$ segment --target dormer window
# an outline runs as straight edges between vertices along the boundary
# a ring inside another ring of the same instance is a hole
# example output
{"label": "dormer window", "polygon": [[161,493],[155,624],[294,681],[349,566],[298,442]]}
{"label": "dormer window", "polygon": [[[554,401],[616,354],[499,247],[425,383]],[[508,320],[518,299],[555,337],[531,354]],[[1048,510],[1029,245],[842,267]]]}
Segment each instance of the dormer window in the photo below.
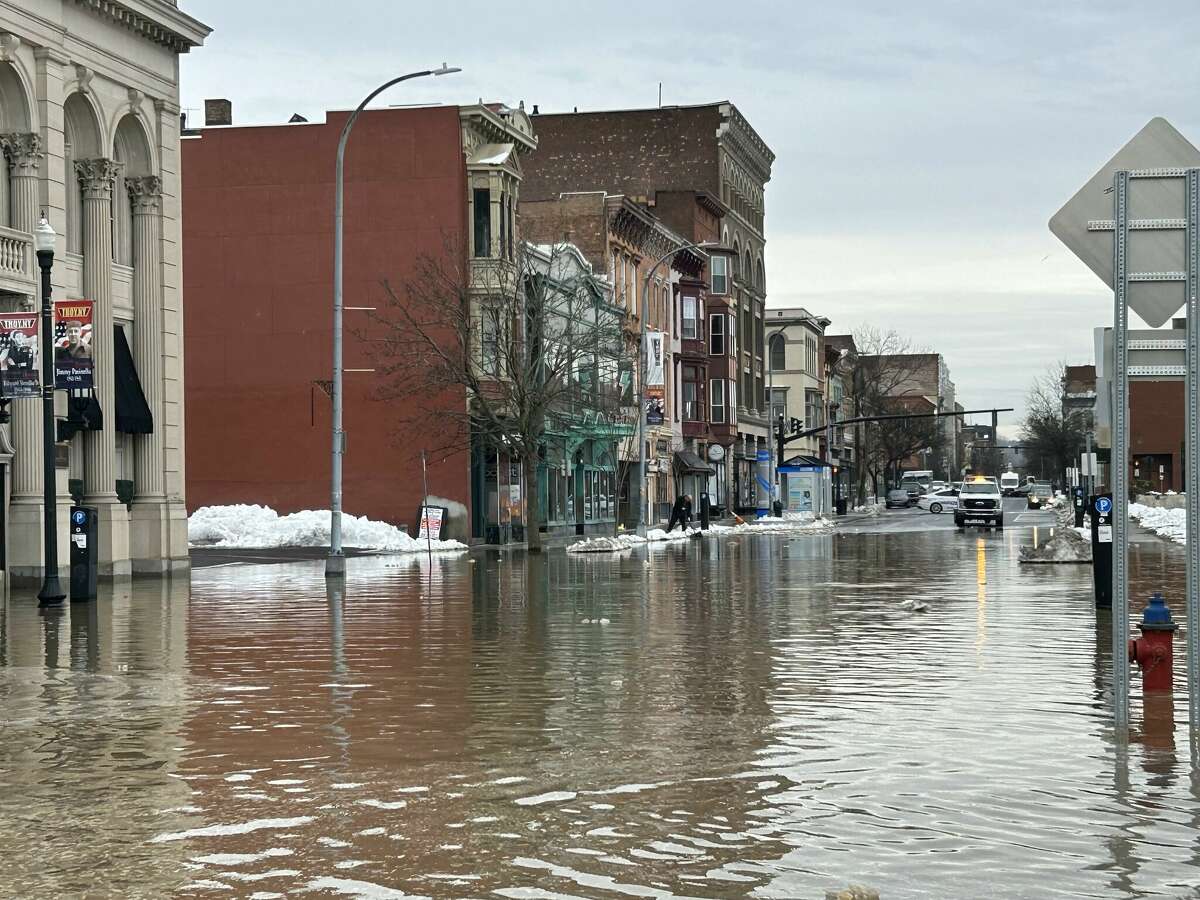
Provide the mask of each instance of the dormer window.
{"label": "dormer window", "polygon": [[728,257],[721,255],[714,255],[710,258],[711,280],[711,294],[728,294]]}

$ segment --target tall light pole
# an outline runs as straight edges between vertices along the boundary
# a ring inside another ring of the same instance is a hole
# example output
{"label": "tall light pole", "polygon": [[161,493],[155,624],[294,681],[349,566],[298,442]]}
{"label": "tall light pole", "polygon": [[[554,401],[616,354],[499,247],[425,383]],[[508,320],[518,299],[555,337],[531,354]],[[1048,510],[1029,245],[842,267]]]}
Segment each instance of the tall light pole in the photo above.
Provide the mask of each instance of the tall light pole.
{"label": "tall light pole", "polygon": [[345,559],[342,543],[342,459],[345,447],[344,432],[342,428],[343,407],[343,246],[344,164],[345,151],[350,133],[360,113],[378,95],[388,88],[403,81],[428,76],[438,76],[461,71],[461,69],[444,65],[439,68],[410,73],[386,82],[367,95],[348,118],[342,130],[337,148],[335,188],[333,361],[332,412],[331,509],[331,533],[329,554],[326,561],[325,577],[345,577]]}
{"label": "tall light pole", "polygon": [[54,391],[55,387],[53,325],[52,321],[51,276],[56,240],[56,233],[43,214],[35,230],[34,241],[41,277],[41,366],[43,417],[43,435],[44,569],[43,582],[38,595],[39,607],[55,606],[63,602],[66,596],[59,582],[57,547],[57,487],[56,483]]}
{"label": "tall light pole", "polygon": [[646,534],[645,509],[646,459],[645,428],[646,424],[645,385],[647,370],[646,340],[647,332],[647,317],[646,312],[650,281],[658,267],[665,261],[686,250],[693,249],[704,249],[719,246],[718,242],[703,241],[684,244],[670,251],[657,259],[644,278],[642,298],[642,307],[640,311],[639,380],[638,400],[639,412],[639,463],[637,479],[638,497],[638,512],[636,522],[636,533],[644,538]]}
{"label": "tall light pole", "polygon": [[773,380],[774,369],[771,352],[771,347],[776,336],[784,336],[786,341],[785,328],[780,328],[768,335],[766,341],[767,366],[768,374],[768,410],[770,437],[769,482],[771,486],[771,499],[772,503],[781,498],[777,496],[776,471],[776,449],[778,445],[775,431],[777,427],[782,428],[782,422],[775,419],[772,415],[774,403]]}

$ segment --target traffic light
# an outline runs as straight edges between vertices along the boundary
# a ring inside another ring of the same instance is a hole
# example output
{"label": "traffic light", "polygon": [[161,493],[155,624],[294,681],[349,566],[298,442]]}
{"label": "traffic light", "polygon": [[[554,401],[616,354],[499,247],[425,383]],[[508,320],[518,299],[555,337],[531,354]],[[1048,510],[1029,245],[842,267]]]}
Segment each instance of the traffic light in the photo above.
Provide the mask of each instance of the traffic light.
{"label": "traffic light", "polygon": [[795,433],[801,430],[803,425],[802,421],[795,417],[792,417],[789,423],[791,432]]}

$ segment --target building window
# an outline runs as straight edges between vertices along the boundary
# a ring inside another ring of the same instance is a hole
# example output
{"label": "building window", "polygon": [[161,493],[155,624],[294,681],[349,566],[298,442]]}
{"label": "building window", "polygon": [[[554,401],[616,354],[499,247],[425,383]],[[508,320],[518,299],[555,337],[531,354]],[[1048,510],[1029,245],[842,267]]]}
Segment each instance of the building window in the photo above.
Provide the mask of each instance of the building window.
{"label": "building window", "polygon": [[736,379],[728,381],[729,401],[729,418],[730,424],[737,424],[738,420],[737,411],[737,393],[736,389],[737,385]]}
{"label": "building window", "polygon": [[698,304],[696,296],[686,296],[682,297],[682,316],[683,320],[682,331],[682,339],[687,340],[699,340],[698,317]]}
{"label": "building window", "polygon": [[711,379],[710,384],[710,422],[716,424],[724,424],[726,420],[724,396],[726,382],[722,379]]}
{"label": "building window", "polygon": [[702,421],[701,412],[701,387],[700,382],[701,374],[699,368],[694,366],[683,366],[682,394],[683,420],[693,422]]}
{"label": "building window", "polygon": [[761,413],[765,411],[766,405],[766,398],[764,381],[761,370],[755,380],[754,407],[757,412]]}
{"label": "building window", "polygon": [[811,374],[817,375],[817,359],[816,342],[815,338],[808,336],[805,341],[806,347],[806,371]]}
{"label": "building window", "polygon": [[728,329],[730,356],[736,360],[737,352],[737,335],[736,318],[731,312],[727,316],[727,327]]}
{"label": "building window", "polygon": [[772,371],[784,371],[786,368],[786,341],[784,335],[778,333],[773,335],[770,340],[769,367]]}
{"label": "building window", "polygon": [[807,390],[805,393],[805,428],[815,428],[819,427],[823,424],[821,412],[821,394],[817,391]]}
{"label": "building window", "polygon": [[724,294],[728,293],[728,276],[727,272],[728,258],[722,255],[715,255],[710,258],[711,274],[711,289],[713,294]]}
{"label": "building window", "polygon": [[473,192],[473,214],[474,256],[480,258],[491,257],[491,213],[490,190],[485,188],[476,188]]}
{"label": "building window", "polygon": [[772,427],[779,421],[780,417],[787,418],[787,390],[779,388],[772,388],[769,404],[769,415]]}
{"label": "building window", "polygon": [[499,311],[494,308],[484,308],[481,319],[481,363],[484,374],[495,378],[499,375],[500,363],[500,326]]}
{"label": "building window", "polygon": [[721,356],[725,355],[724,338],[725,313],[715,313],[710,315],[709,322],[710,326],[709,333],[710,355],[717,356]]}

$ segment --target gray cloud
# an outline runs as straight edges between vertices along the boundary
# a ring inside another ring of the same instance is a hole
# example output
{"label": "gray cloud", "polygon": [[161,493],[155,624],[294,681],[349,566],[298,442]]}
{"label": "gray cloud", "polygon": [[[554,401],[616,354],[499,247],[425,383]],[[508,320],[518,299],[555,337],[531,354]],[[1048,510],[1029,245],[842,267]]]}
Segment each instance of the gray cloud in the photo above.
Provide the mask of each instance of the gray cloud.
{"label": "gray cloud", "polygon": [[[1029,381],[1057,359],[1090,360],[1091,328],[1111,318],[1104,287],[1048,235],[1045,221],[1116,149],[1154,115],[1165,115],[1186,134],[1200,140],[1200,59],[1194,52],[1200,9],[1194,2],[1163,2],[1138,12],[1118,2],[1015,3],[969,2],[790,4],[749,0],[733,7],[704,0],[675,4],[525,2],[507,5],[477,0],[440,4],[294,0],[288,4],[182,0],[186,10],[216,28],[207,45],[183,59],[183,104],[198,111],[205,96],[229,96],[238,122],[280,122],[296,111],[316,119],[327,109],[351,106],[389,74],[447,61],[465,68],[461,75],[402,86],[386,97],[388,102],[465,102],[481,97],[539,104],[544,111],[653,105],[662,81],[664,103],[687,103],[731,99],[778,154],[766,201],[771,306],[802,302],[844,331],[867,319],[908,331],[947,357],[964,404],[1019,406]],[[979,352],[975,335],[982,322],[995,329],[993,351]]]}

